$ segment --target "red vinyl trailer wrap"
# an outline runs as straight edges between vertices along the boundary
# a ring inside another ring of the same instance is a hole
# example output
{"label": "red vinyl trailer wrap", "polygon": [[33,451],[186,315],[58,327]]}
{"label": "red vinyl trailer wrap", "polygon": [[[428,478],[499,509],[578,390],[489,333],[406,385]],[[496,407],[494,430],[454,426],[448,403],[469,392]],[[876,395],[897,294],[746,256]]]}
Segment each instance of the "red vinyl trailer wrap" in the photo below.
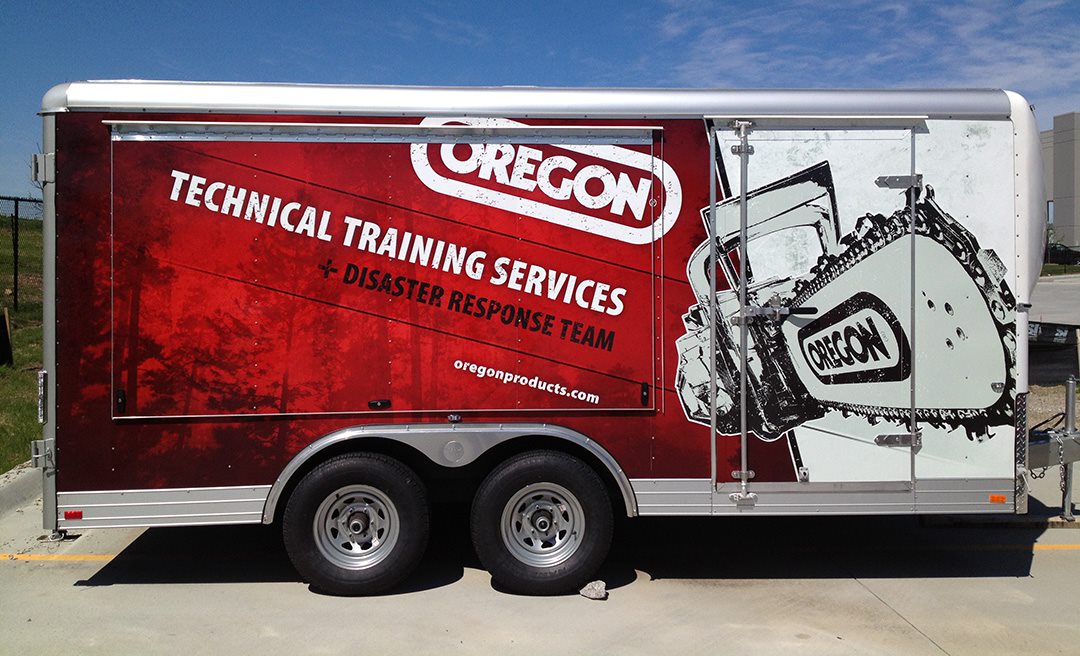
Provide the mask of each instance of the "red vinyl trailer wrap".
{"label": "red vinyl trailer wrap", "polygon": [[281,523],[290,556],[302,574],[323,590],[344,594],[380,592],[404,578],[424,553],[431,500],[472,498],[472,536],[483,564],[509,589],[540,594],[568,591],[586,580],[605,558],[614,514],[1023,512],[1022,408],[1026,386],[1026,302],[1039,252],[1037,131],[1023,99],[1007,92],[750,93],[575,90],[474,90],[118,82],[64,84],[45,98],[46,266],[46,364],[41,378],[47,527],[154,526],[252,522]]}

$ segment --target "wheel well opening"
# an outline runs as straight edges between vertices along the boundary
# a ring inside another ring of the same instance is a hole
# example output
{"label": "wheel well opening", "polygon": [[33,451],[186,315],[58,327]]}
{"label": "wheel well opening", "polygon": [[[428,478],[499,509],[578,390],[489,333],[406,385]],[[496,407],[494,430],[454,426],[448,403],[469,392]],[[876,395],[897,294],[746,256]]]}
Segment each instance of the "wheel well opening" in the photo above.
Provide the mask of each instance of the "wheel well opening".
{"label": "wheel well opening", "polygon": [[626,507],[621,490],[613,474],[599,458],[585,447],[561,438],[542,435],[524,435],[503,442],[489,449],[467,466],[452,468],[436,464],[415,448],[395,440],[377,437],[360,437],[329,445],[304,462],[292,475],[283,488],[274,511],[273,523],[278,524],[293,490],[308,473],[330,458],[347,453],[377,453],[397,459],[417,474],[427,490],[429,503],[470,503],[481,482],[498,464],[521,453],[539,449],[557,451],[579,458],[589,466],[600,476],[613,509],[617,513],[626,514]]}
{"label": "wheel well opening", "polygon": [[283,488],[274,511],[273,523],[278,525],[292,492],[303,478],[314,469],[331,458],[350,453],[376,453],[394,458],[414,471],[427,488],[430,497],[434,481],[440,478],[435,470],[442,469],[413,447],[397,441],[378,437],[362,437],[332,444],[320,450],[301,465],[291,476]]}

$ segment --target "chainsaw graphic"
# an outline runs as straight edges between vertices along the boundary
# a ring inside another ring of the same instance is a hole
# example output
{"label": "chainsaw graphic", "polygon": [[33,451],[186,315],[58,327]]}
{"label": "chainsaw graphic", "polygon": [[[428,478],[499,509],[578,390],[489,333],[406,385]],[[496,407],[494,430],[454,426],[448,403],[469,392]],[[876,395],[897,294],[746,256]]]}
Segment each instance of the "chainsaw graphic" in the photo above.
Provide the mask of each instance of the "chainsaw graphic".
{"label": "chainsaw graphic", "polygon": [[[683,317],[687,333],[675,341],[680,358],[675,383],[688,419],[709,426],[710,335],[716,340],[717,393],[714,402],[720,434],[740,434],[739,285],[746,284],[747,305],[802,313],[748,318],[747,399],[748,430],[764,441],[777,439],[787,431],[832,411],[910,426],[912,371],[917,371],[915,420],[939,428],[965,428],[969,440],[987,439],[990,427],[1011,423],[1015,384],[1014,297],[1004,281],[1006,269],[994,251],[981,248],[973,235],[937,205],[932,188],[914,189],[915,288],[911,288],[911,207],[906,205],[889,216],[869,213],[857,220],[853,231],[841,237],[833,183],[828,161],[748,193],[748,234],[745,253],[739,247],[739,198],[729,199],[716,206],[717,261],[716,326],[710,325],[709,305],[711,288],[708,239],[693,252],[686,270],[697,301]],[[747,281],[739,281],[738,257],[745,257]]]}

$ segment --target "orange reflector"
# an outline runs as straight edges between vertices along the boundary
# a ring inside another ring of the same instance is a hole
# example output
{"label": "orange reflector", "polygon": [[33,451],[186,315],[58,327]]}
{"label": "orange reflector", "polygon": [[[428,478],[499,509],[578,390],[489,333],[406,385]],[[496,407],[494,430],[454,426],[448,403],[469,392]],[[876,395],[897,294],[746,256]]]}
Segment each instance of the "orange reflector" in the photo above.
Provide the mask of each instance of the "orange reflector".
{"label": "orange reflector", "polygon": [[79,510],[72,511],[64,511],[64,520],[79,520],[83,519],[83,511]]}
{"label": "orange reflector", "polygon": [[996,504],[1002,504],[1006,503],[1006,496],[999,494],[989,494],[989,502]]}

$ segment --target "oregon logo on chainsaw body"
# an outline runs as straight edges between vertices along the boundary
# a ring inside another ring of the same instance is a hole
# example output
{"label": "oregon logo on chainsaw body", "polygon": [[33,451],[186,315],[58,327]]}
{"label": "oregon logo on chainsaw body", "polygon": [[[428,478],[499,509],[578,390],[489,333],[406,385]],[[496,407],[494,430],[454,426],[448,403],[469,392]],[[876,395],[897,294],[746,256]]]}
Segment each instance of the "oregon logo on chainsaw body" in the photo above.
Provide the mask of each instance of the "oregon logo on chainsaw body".
{"label": "oregon logo on chainsaw body", "polygon": [[798,337],[802,354],[817,378],[826,384],[838,384],[895,381],[905,380],[910,374],[910,346],[902,327],[893,312],[877,296],[861,291],[799,330]]}
{"label": "oregon logo on chainsaw body", "polygon": [[[622,146],[565,144],[529,145],[491,142],[479,143],[419,143],[411,145],[411,160],[414,171],[423,184],[435,192],[632,244],[647,244],[659,239],[673,226],[681,208],[681,184],[673,169],[661,159]],[[493,128],[526,126],[515,121],[491,118],[425,118],[420,125],[460,124]],[[660,205],[649,203],[656,198]]]}

